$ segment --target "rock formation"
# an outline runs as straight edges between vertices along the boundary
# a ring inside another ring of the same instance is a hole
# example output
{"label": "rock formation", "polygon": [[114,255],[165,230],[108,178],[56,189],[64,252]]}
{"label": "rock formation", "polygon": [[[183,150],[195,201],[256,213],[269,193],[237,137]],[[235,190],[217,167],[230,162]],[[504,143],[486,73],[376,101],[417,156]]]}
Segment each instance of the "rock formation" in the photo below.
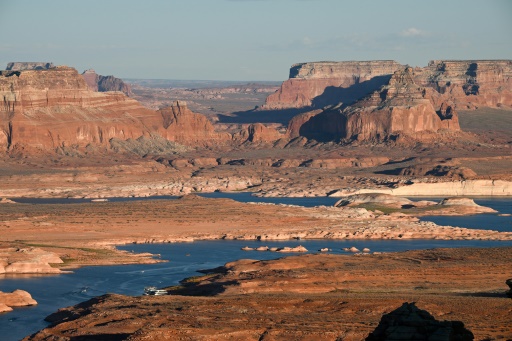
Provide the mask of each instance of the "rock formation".
{"label": "rock formation", "polygon": [[507,279],[506,282],[506,283],[509,287],[510,289],[506,292],[508,293],[506,293],[508,297],[512,298],[512,277],[511,279]]}
{"label": "rock formation", "polygon": [[107,76],[98,75],[92,68],[83,72],[82,76],[86,82],[89,88],[93,91],[105,92],[110,91],[119,91],[124,93],[125,95],[130,96],[132,95],[132,91],[130,85],[126,83],[122,80],[111,75]]}
{"label": "rock formation", "polygon": [[391,74],[404,67],[395,61],[348,61],[346,62],[316,62],[295,64],[291,67],[289,79],[283,83],[278,91],[268,97],[263,109],[273,109],[296,108],[312,106],[320,109],[325,105],[341,102],[350,102],[376,90],[388,80]]}
{"label": "rock formation", "polygon": [[19,273],[28,274],[26,273],[35,274],[35,273],[42,274],[50,274],[61,273],[60,269],[51,266],[50,264],[59,264],[63,263],[62,259],[56,254],[52,252],[45,251],[39,248],[9,248],[5,249],[0,249],[0,274],[21,274]]}
{"label": "rock formation", "polygon": [[261,123],[255,123],[249,125],[238,133],[233,135],[233,139],[241,142],[258,143],[271,143],[276,141],[284,136],[278,132],[275,128],[267,126]]}
{"label": "rock formation", "polygon": [[180,101],[176,101],[171,106],[158,110],[157,113],[162,117],[164,130],[161,135],[167,139],[182,144],[197,146],[202,146],[220,144],[226,143],[231,140],[231,135],[227,133],[220,133],[216,132],[213,125],[205,116],[194,113],[188,109],[186,102]]}
{"label": "rock formation", "polygon": [[334,204],[335,207],[352,206],[363,204],[373,204],[392,207],[401,207],[405,205],[409,205],[413,206],[413,202],[409,199],[395,196],[387,194],[375,193],[368,193],[366,194],[357,194],[351,195],[341,199]]}
{"label": "rock formation", "polygon": [[302,108],[307,111],[296,116],[289,122],[287,134],[291,138],[302,136],[324,142],[342,139],[374,140],[387,138],[398,132],[421,139],[420,132],[436,132],[442,129],[454,131],[459,130],[457,109],[474,109],[481,107],[508,108],[512,107],[512,60],[447,61],[431,61],[427,67],[410,68],[391,61],[351,62],[325,62],[296,64],[292,66],[289,78],[276,93],[269,96],[263,109],[272,110],[295,108]]}
{"label": "rock formation", "polygon": [[0,313],[5,312],[13,311],[12,307],[17,307],[37,305],[37,302],[33,299],[29,293],[23,290],[16,290],[10,293],[5,293],[0,291]]}
{"label": "rock formation", "polygon": [[108,145],[110,138],[135,139],[144,135],[149,136],[152,131],[147,127],[162,125],[156,114],[120,93],[103,94],[90,91],[85,82],[75,69],[63,66],[46,70],[8,71],[0,71],[0,96],[3,100],[3,105],[0,109],[0,145],[4,150],[20,145],[46,150],[73,146],[84,147],[90,144]]}
{"label": "rock formation", "polygon": [[408,340],[412,341],[417,340],[456,341],[470,341],[474,339],[473,333],[465,328],[463,323],[459,321],[438,321],[429,313],[416,307],[415,303],[404,303],[401,307],[383,316],[378,326],[366,339],[366,341],[389,341]]}
{"label": "rock formation", "polygon": [[415,68],[415,79],[416,83],[426,88],[425,97],[432,101],[437,108],[443,102],[450,102],[455,109],[475,109],[479,107],[512,107],[512,60],[435,60],[430,62],[426,68]]}
{"label": "rock formation", "polygon": [[[382,140],[401,133],[413,135],[419,132],[436,132],[442,129],[457,131],[459,127],[457,115],[451,107],[445,106],[443,111],[435,109],[430,100],[423,98],[423,89],[414,82],[414,70],[409,68],[395,72],[386,86],[382,87],[377,91],[348,107],[340,105],[322,112],[309,118],[299,129],[299,135],[320,141],[343,140]],[[291,122],[290,126],[298,125]]]}
{"label": "rock formation", "polygon": [[[164,141],[178,142],[190,146],[214,145],[223,142],[231,142],[232,138],[231,134],[215,132],[213,126],[205,116],[193,113],[189,110],[184,102],[178,102],[168,108],[155,111],[144,108],[140,103],[119,92],[102,93],[91,91],[85,80],[75,69],[63,65],[49,69],[17,71],[0,71],[0,97],[3,101],[0,111],[0,148],[6,150],[17,150],[61,151],[68,152],[96,146],[109,149],[144,150],[152,144],[152,140],[164,139]],[[93,73],[87,73],[85,78],[89,77]],[[126,145],[126,140],[134,142]],[[106,78],[107,84],[112,78]],[[101,80],[98,86],[101,92]]]}

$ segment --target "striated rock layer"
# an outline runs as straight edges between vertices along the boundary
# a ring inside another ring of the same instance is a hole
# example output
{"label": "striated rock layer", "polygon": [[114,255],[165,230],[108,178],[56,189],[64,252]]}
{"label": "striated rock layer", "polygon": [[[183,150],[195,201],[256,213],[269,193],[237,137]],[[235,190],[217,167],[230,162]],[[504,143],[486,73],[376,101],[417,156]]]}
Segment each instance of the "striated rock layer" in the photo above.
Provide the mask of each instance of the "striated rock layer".
{"label": "striated rock layer", "polygon": [[141,106],[138,102],[127,97],[121,93],[110,93],[104,94],[91,91],[83,79],[75,69],[63,66],[46,70],[8,71],[0,71],[0,96],[3,100],[3,105],[0,109],[0,147],[5,150],[17,145],[21,145],[45,150],[73,146],[84,147],[89,144],[108,145],[110,138],[127,139],[150,135],[153,130],[161,126],[161,121],[155,113]]}
{"label": "striated rock layer", "polygon": [[384,139],[396,134],[403,134],[421,139],[426,139],[419,132],[437,132],[441,130],[459,131],[459,125],[456,109],[475,109],[479,107],[508,108],[512,107],[512,60],[491,60],[441,61],[431,61],[427,67],[410,68],[391,61],[351,62],[325,62],[294,64],[290,71],[290,79],[284,82],[278,91],[268,97],[264,109],[273,110],[295,108],[305,109],[307,111],[295,117],[289,122],[287,134],[291,138],[302,136],[324,142],[342,139],[355,140],[367,140]]}
{"label": "striated rock layer", "polygon": [[432,101],[437,108],[443,102],[449,102],[457,109],[475,109],[479,107],[512,107],[512,60],[435,60],[430,62],[426,68],[415,68],[415,80],[417,84],[427,88],[425,97]]}
{"label": "striated rock layer", "polygon": [[443,103],[443,107],[436,110],[431,101],[423,97],[423,89],[414,82],[414,72],[410,67],[400,71],[395,72],[387,84],[363,99],[348,107],[339,106],[335,108],[324,111],[305,120],[303,115],[290,123],[289,127],[294,127],[289,133],[292,138],[298,135],[322,141],[346,139],[351,140],[374,140],[383,139],[399,133],[414,134],[421,132],[436,132],[442,129],[456,131],[460,130],[457,113],[451,107]]}
{"label": "striated rock layer", "polygon": [[[285,81],[277,92],[266,99],[264,109],[275,109],[307,107],[316,104],[322,105],[341,101],[338,97],[344,97],[348,100],[354,100],[378,88],[386,82],[395,71],[404,67],[395,61],[348,61],[346,62],[316,62],[295,64],[291,67],[289,80]],[[342,91],[343,88],[353,87],[350,91]]]}
{"label": "striated rock layer", "polygon": [[205,116],[191,112],[184,101],[177,101],[168,107],[155,111],[145,108],[138,102],[124,95],[121,91],[130,92],[122,81],[111,76],[106,77],[98,75],[90,69],[81,76],[74,68],[59,66],[46,69],[32,69],[20,71],[0,71],[0,98],[2,102],[0,109],[0,149],[8,151],[60,151],[67,154],[82,150],[124,150],[143,155],[150,153],[152,148],[158,152],[181,149],[178,144],[192,147],[219,146],[244,143],[263,143],[272,142],[280,138],[280,134],[273,128],[258,124],[250,125],[235,133],[217,132],[211,122]]}

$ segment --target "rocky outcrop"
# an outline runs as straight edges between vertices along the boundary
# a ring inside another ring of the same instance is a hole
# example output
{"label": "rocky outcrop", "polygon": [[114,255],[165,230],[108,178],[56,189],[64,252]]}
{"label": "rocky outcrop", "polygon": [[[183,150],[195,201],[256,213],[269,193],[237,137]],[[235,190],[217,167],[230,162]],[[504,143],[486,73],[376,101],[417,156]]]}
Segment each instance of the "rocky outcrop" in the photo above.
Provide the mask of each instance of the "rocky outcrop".
{"label": "rocky outcrop", "polygon": [[119,91],[124,93],[125,95],[130,96],[132,95],[132,91],[130,85],[126,83],[122,80],[111,75],[107,76],[98,75],[92,68],[83,72],[82,75],[88,86],[92,91],[106,92],[111,91]]}
{"label": "rocky outcrop", "polygon": [[284,137],[278,130],[273,127],[265,125],[261,123],[255,123],[247,125],[245,128],[244,126],[238,133],[233,134],[233,140],[242,143],[252,143],[259,144],[272,143]]}
{"label": "rocky outcrop", "polygon": [[365,98],[348,107],[338,106],[313,116],[298,129],[302,136],[320,141],[343,140],[379,140],[386,139],[398,134],[414,135],[420,132],[436,132],[442,129],[456,131],[460,130],[457,115],[451,107],[445,106],[442,111],[436,111],[430,100],[423,98],[423,89],[414,82],[414,71],[410,67],[394,73],[387,85]]}
{"label": "rocky outcrop", "polygon": [[430,62],[426,68],[415,68],[415,79],[416,83],[426,88],[425,97],[432,101],[437,108],[443,102],[450,102],[455,109],[475,109],[479,107],[512,107],[512,60],[435,60]]}
{"label": "rocky outcrop", "polygon": [[506,284],[509,286],[510,290],[507,291],[507,296],[511,298],[512,298],[512,278],[506,280]]}
{"label": "rocky outcrop", "polygon": [[383,316],[378,326],[366,339],[366,341],[386,341],[413,340],[460,341],[470,341],[474,339],[472,332],[465,328],[463,323],[459,321],[437,321],[431,314],[424,310],[419,309],[414,303],[404,303],[401,307]]}
{"label": "rocky outcrop", "polygon": [[118,138],[125,140],[130,138],[135,139],[141,136],[149,136],[162,126],[162,121],[156,113],[141,106],[138,102],[127,97],[121,93],[99,93],[90,91],[84,80],[75,69],[63,66],[44,70],[10,71],[0,71],[0,98],[4,100],[0,110],[0,147],[6,151],[17,145],[43,150],[55,150],[59,148],[80,148],[90,144],[108,146],[111,138]]}
{"label": "rocky outcrop", "polygon": [[289,122],[287,134],[292,138],[302,136],[322,142],[341,140],[381,140],[397,134],[403,134],[420,139],[427,139],[422,132],[438,132],[442,130],[458,131],[459,127],[457,109],[474,109],[481,107],[508,108],[512,107],[512,60],[499,60],[451,61],[431,61],[427,67],[408,68],[394,62],[384,61],[362,62],[325,62],[297,64],[291,67],[290,77],[275,94],[268,96],[264,109],[271,110],[294,108],[304,108],[306,112],[298,115]]}
{"label": "rocky outcrop", "polygon": [[[92,146],[100,146],[108,149],[129,151],[146,154],[151,152],[152,147],[156,150],[173,148],[163,143],[168,141],[191,146],[200,146],[231,142],[232,136],[227,133],[216,133],[212,124],[205,116],[191,112],[184,102],[177,102],[168,108],[155,111],[144,108],[140,103],[119,92],[111,92],[103,93],[91,91],[86,82],[87,77],[94,75],[90,72],[83,77],[73,68],[61,66],[47,70],[0,71],[0,96],[3,100],[3,104],[0,108],[0,147],[7,151],[16,148],[26,150],[60,151],[79,150]],[[101,75],[97,90],[102,90]],[[107,84],[112,78],[104,78]]]}
{"label": "rocky outcrop", "polygon": [[497,213],[497,211],[489,207],[482,206],[475,203],[473,199],[469,198],[461,197],[451,197],[449,198],[445,198],[437,205],[442,206],[455,206],[463,210],[468,208],[474,213]]}
{"label": "rocky outcrop", "polygon": [[37,302],[33,299],[29,293],[23,290],[15,290],[10,293],[5,293],[0,291],[0,312],[8,312],[13,310],[12,307],[17,307],[37,305]]}
{"label": "rocky outcrop", "polygon": [[34,70],[38,70],[49,69],[54,68],[54,64],[50,62],[11,62],[7,64],[6,70],[13,71]]}
{"label": "rocky outcrop", "polygon": [[315,62],[294,64],[291,68],[289,79],[283,83],[278,91],[267,98],[263,109],[273,109],[298,108],[312,106],[320,108],[326,105],[341,102],[351,102],[377,89],[389,80],[390,75],[404,66],[394,61],[348,61],[346,62]]}
{"label": "rocky outcrop", "polygon": [[50,264],[60,264],[64,262],[62,260],[57,254],[37,248],[8,248],[6,249],[0,249],[0,274],[50,274],[61,273],[60,269],[52,267]]}
{"label": "rocky outcrop", "polygon": [[211,122],[203,115],[194,113],[188,109],[186,102],[180,101],[176,101],[170,106],[157,111],[163,120],[163,130],[161,134],[167,139],[178,143],[193,146],[204,146],[221,145],[231,141],[231,135],[227,133],[216,132]]}
{"label": "rocky outcrop", "polygon": [[368,193],[366,194],[359,194],[351,195],[341,199],[333,205],[336,207],[353,206],[364,204],[373,204],[385,206],[396,207],[401,207],[405,205],[413,205],[412,201],[406,198],[394,196],[388,194],[374,193]]}

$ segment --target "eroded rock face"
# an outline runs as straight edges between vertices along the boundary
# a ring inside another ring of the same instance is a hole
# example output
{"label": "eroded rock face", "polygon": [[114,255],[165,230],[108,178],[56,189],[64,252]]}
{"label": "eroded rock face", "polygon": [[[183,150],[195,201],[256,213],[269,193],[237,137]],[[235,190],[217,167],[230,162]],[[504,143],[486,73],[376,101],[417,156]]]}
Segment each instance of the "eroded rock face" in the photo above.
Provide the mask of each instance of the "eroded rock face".
{"label": "eroded rock face", "polygon": [[430,100],[423,98],[423,89],[414,82],[414,72],[410,67],[393,74],[387,85],[351,106],[334,108],[313,116],[299,128],[300,135],[320,141],[343,140],[382,140],[401,133],[413,135],[419,132],[436,132],[442,129],[456,131],[460,130],[456,112],[448,106],[443,107],[441,113],[437,112]]}
{"label": "eroded rock face", "polygon": [[512,107],[512,60],[435,60],[430,62],[427,67],[414,69],[416,73],[415,82],[427,89],[426,97],[433,102],[435,106],[439,106],[443,102],[451,102],[456,109],[475,109],[479,107]]}
{"label": "eroded rock face", "polygon": [[292,138],[302,136],[324,142],[342,139],[363,140],[385,139],[398,133],[425,139],[419,132],[437,132],[442,129],[452,131],[460,131],[456,109],[475,109],[479,107],[508,108],[512,107],[512,60],[475,61],[431,61],[427,67],[413,69],[390,61],[354,62],[327,62],[295,64],[291,69],[289,80],[285,81],[279,91],[267,98],[264,109],[306,108],[311,110],[294,117],[289,123],[287,134]]}
{"label": "eroded rock face", "polygon": [[384,85],[392,74],[404,66],[394,61],[348,61],[346,62],[316,62],[295,64],[291,67],[289,80],[285,81],[277,92],[268,97],[263,108],[268,109],[298,108],[302,107],[313,106],[320,108],[324,105],[341,102],[350,102],[375,90]]}
{"label": "eroded rock face", "polygon": [[394,196],[388,194],[374,193],[368,193],[366,194],[357,194],[351,195],[341,199],[333,205],[336,207],[353,206],[364,204],[374,204],[393,207],[401,207],[404,205],[412,205],[413,203],[410,199]]}
{"label": "eroded rock face", "polygon": [[162,135],[168,140],[191,146],[201,146],[223,144],[231,141],[231,134],[216,132],[211,122],[203,115],[194,113],[188,109],[186,102],[180,101],[176,101],[170,106],[156,111],[163,118],[163,128]]}
{"label": "eroded rock face", "polygon": [[124,93],[125,95],[130,96],[132,95],[132,91],[130,85],[125,83],[124,81],[111,75],[107,76],[98,75],[92,68],[83,72],[82,76],[86,82],[89,88],[93,91],[105,92],[110,91],[119,91]]}
{"label": "eroded rock face", "polygon": [[383,316],[378,326],[366,339],[366,341],[373,341],[426,340],[449,341],[455,340],[464,341],[470,341],[474,339],[473,333],[464,327],[464,323],[457,321],[438,321],[429,313],[416,307],[415,303],[404,303],[401,307]]}
{"label": "eroded rock face", "polygon": [[16,145],[43,150],[53,150],[64,147],[84,147],[90,144],[108,146],[111,138],[134,139],[149,135],[161,127],[162,121],[156,113],[141,106],[138,102],[127,97],[121,93],[99,93],[91,91],[84,80],[75,69],[63,66],[44,70],[10,71],[0,71],[0,98],[4,100],[0,110],[0,147],[5,150],[11,149]]}

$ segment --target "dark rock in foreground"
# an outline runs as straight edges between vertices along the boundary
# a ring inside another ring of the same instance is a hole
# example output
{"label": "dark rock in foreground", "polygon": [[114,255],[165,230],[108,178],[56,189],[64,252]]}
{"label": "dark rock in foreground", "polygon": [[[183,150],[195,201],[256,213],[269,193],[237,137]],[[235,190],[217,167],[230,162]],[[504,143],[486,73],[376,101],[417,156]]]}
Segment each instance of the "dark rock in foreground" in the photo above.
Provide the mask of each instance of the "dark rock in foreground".
{"label": "dark rock in foreground", "polygon": [[423,340],[448,341],[453,340],[468,341],[474,339],[473,333],[465,328],[463,323],[459,321],[437,321],[431,314],[424,310],[419,309],[414,303],[405,303],[397,309],[383,316],[377,328],[366,339],[366,341],[374,341]]}

